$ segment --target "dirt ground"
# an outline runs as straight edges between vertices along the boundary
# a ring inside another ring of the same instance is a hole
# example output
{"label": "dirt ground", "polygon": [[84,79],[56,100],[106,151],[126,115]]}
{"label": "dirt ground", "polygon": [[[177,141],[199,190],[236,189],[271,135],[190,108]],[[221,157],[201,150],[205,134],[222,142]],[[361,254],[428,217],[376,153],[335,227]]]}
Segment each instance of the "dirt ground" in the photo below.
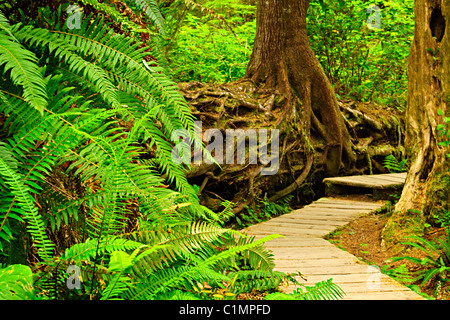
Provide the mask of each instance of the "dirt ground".
{"label": "dirt ground", "polygon": [[[396,256],[391,250],[382,247],[382,239],[381,234],[384,226],[389,217],[389,213],[381,213],[377,214],[372,214],[358,218],[347,225],[331,234],[328,240],[333,243],[338,247],[349,252],[367,263],[380,267],[383,273],[383,268],[390,270],[401,265],[405,265],[408,270],[414,272],[424,268],[406,260],[394,262],[391,259]],[[409,283],[422,291],[431,297],[435,294],[434,290],[436,286],[436,282],[430,281],[422,287],[420,281]],[[445,230],[442,228],[433,228],[431,227],[424,236],[427,240],[445,239]],[[400,255],[417,257],[422,258],[426,255],[421,251],[409,246],[405,246]],[[437,295],[438,299],[450,300],[450,296],[447,289],[443,289],[441,295]]]}

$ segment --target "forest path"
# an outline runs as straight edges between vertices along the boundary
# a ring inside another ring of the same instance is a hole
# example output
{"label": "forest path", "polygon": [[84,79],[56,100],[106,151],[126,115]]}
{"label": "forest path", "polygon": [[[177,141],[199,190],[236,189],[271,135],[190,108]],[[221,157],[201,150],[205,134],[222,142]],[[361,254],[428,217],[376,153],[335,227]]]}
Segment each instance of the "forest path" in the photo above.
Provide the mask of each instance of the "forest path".
{"label": "forest path", "polygon": [[[275,270],[286,272],[301,272],[304,279],[297,277],[298,281],[309,285],[332,278],[334,283],[340,286],[346,294],[343,299],[352,300],[398,300],[423,299],[422,297],[379,271],[378,267],[369,265],[359,260],[353,255],[336,247],[324,238],[330,233],[343,226],[358,217],[369,214],[376,210],[381,208],[387,203],[383,200],[373,201],[354,200],[344,197],[326,196],[302,208],[267,221],[244,229],[245,233],[258,239],[271,234],[279,234],[283,237],[266,242],[266,247],[272,250],[275,261]],[[382,175],[384,179],[380,179],[375,183],[379,189],[384,188],[392,182],[385,178],[390,175]],[[351,185],[351,176],[339,181],[344,181],[347,186]],[[357,176],[354,181],[362,181],[368,176]],[[292,292],[294,286],[285,287],[285,292]],[[391,176],[398,180],[400,175],[396,174]],[[374,182],[375,174],[368,179]]]}

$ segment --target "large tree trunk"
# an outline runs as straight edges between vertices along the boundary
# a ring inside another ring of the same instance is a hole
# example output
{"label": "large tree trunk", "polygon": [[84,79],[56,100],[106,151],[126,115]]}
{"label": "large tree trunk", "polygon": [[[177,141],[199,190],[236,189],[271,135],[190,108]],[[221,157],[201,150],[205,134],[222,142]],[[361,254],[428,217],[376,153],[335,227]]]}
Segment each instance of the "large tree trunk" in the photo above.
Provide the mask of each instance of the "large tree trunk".
{"label": "large tree trunk", "polygon": [[[257,8],[257,31],[252,55],[244,78],[233,83],[217,85],[194,82],[180,84],[180,88],[198,120],[202,121],[204,129],[217,128],[223,132],[228,129],[279,129],[279,148],[276,143],[274,148],[279,149],[279,171],[269,176],[260,174],[265,163],[251,164],[224,164],[220,167],[204,164],[192,166],[188,176],[190,182],[199,186],[199,193],[202,204],[219,212],[225,199],[235,204],[233,211],[236,217],[240,214],[244,215],[247,207],[256,210],[268,202],[275,202],[289,195],[294,195],[291,205],[305,205],[324,193],[323,177],[341,174],[360,174],[372,172],[372,164],[375,170],[385,170],[379,162],[393,146],[398,144],[397,127],[389,124],[389,119],[378,121],[380,117],[378,106],[362,106],[354,102],[349,104],[337,101],[334,91],[321,66],[310,46],[306,25],[306,18],[309,0],[259,0]],[[358,142],[353,153],[352,140]],[[212,142],[204,137],[206,146]],[[258,153],[249,149],[247,155]],[[347,115],[344,119],[340,109]]]}
{"label": "large tree trunk", "polygon": [[327,175],[336,175],[341,167],[342,162],[346,164],[354,162],[354,157],[349,136],[336,99],[334,91],[320,64],[310,46],[306,25],[306,16],[310,0],[260,0],[257,6],[257,30],[253,52],[246,73],[246,78],[251,79],[259,87],[277,90],[287,98],[287,102],[282,119],[283,123],[301,130],[305,144],[309,143],[311,127],[325,141],[324,166]]}
{"label": "large tree trunk", "polygon": [[415,0],[415,36],[410,53],[408,67],[408,97],[406,115],[406,132],[405,143],[407,156],[410,164],[406,182],[400,199],[395,208],[395,212],[385,228],[383,235],[386,244],[395,244],[402,240],[404,236],[423,231],[425,221],[429,218],[442,216],[443,212],[449,209],[450,190],[448,166],[445,157],[446,150],[438,144],[442,139],[436,129],[438,124],[443,122],[443,117],[438,115],[438,109],[443,110],[448,116],[450,97],[450,0]]}

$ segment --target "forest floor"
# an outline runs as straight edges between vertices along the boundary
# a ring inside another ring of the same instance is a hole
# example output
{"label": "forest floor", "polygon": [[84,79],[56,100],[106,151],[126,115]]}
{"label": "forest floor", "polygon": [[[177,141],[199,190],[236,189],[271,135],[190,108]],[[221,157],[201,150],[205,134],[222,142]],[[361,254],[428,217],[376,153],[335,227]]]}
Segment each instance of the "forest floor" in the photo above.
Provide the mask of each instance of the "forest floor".
{"label": "forest floor", "polygon": [[[426,254],[415,248],[405,246],[404,250],[400,254],[396,253],[391,249],[382,247],[382,230],[390,216],[390,212],[375,213],[357,218],[342,228],[330,234],[328,240],[341,249],[347,251],[368,264],[378,266],[383,273],[386,270],[391,270],[404,264],[410,272],[415,272],[423,269],[423,267],[406,260],[402,260],[394,262],[391,259],[398,256],[408,256],[420,258],[424,258]],[[446,234],[444,228],[432,227],[428,227],[423,237],[428,240],[433,241],[440,239],[445,239]],[[420,291],[433,298],[437,282],[432,280],[421,286],[421,279],[410,284],[420,287]],[[446,285],[439,299],[446,300],[450,300],[450,291]]]}

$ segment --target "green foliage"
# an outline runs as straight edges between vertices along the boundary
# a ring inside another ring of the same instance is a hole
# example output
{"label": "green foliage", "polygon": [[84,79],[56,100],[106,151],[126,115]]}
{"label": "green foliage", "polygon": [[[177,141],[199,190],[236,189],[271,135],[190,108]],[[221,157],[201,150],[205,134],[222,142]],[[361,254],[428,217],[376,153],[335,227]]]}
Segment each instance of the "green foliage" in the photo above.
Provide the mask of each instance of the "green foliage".
{"label": "green foliage", "polygon": [[340,287],[333,283],[331,278],[330,279],[316,283],[314,286],[301,286],[294,290],[291,294],[279,293],[280,292],[270,294],[265,297],[265,300],[333,300],[342,298],[345,294]]}
{"label": "green foliage", "polygon": [[[108,27],[101,15],[84,17],[80,29],[69,30],[57,22],[62,12],[53,13],[41,8],[48,28],[40,28],[31,23],[9,24],[1,14],[0,73],[2,77],[0,92],[0,110],[4,116],[1,125],[2,136],[7,137],[0,143],[0,238],[1,248],[9,247],[20,234],[18,226],[26,225],[28,241],[24,252],[36,267],[34,287],[30,287],[31,269],[12,265],[3,270],[1,290],[17,298],[32,298],[31,291],[40,299],[155,299],[162,297],[174,297],[176,293],[198,295],[194,289],[196,283],[205,281],[215,285],[232,280],[227,272],[237,279],[235,287],[250,289],[245,280],[268,282],[264,287],[273,286],[278,282],[263,279],[273,266],[273,258],[261,245],[274,236],[253,242],[219,225],[230,216],[229,204],[221,215],[200,206],[195,189],[186,181],[185,168],[175,165],[171,158],[173,131],[186,128],[194,137],[194,122],[188,106],[175,84],[153,60],[153,49]],[[127,27],[137,28],[107,4],[94,1],[85,1]],[[253,279],[246,274],[252,270],[261,270]],[[71,281],[80,283],[78,288],[68,288]],[[80,274],[67,272],[74,266],[80,270]],[[9,281],[18,286],[13,288]]]}
{"label": "green foliage", "polygon": [[389,155],[387,156],[386,156],[383,162],[383,166],[387,169],[392,173],[397,173],[406,172],[408,168],[408,159],[403,159],[400,161],[393,155]]}
{"label": "green foliage", "polygon": [[[197,145],[201,145],[194,134],[194,118],[176,84],[154,58],[161,55],[158,47],[151,47],[137,40],[141,28],[106,2],[83,0],[101,13],[85,16],[79,29],[69,30],[62,22],[62,6],[54,13],[47,7],[38,9],[38,20],[13,15],[12,24],[0,13],[0,114],[0,241],[1,261],[10,265],[0,270],[0,294],[7,299],[184,299],[228,297],[254,289],[274,291],[282,281],[295,280],[290,276],[273,270],[273,256],[262,244],[278,236],[274,235],[256,241],[222,226],[232,215],[232,204],[225,203],[223,213],[216,213],[199,205],[196,189],[187,182],[185,168],[172,162],[172,134],[179,129],[187,130]],[[153,0],[134,3],[133,10],[143,10],[163,34],[163,21]],[[21,266],[13,261],[13,241],[23,240],[22,252],[30,266]],[[270,216],[288,208],[286,204],[276,205],[264,202],[265,209]],[[207,285],[215,291],[212,296],[204,291]],[[159,35],[145,29],[145,33],[158,39]],[[112,29],[106,21],[114,21],[118,26]],[[306,298],[320,297],[312,292]],[[198,283],[205,284],[200,291]]]}
{"label": "green foliage", "polygon": [[[192,10],[188,11],[180,6],[174,5],[166,11],[169,32],[170,36],[166,43],[170,50],[168,57],[174,78],[178,81],[188,81],[195,80],[205,82],[221,83],[234,81],[243,77],[251,54],[256,32],[256,22],[253,17],[256,9],[254,5],[248,5],[236,0],[229,0],[225,1],[207,1],[200,7],[206,10]],[[180,11],[185,13],[180,16]]]}
{"label": "green foliage", "polygon": [[421,269],[412,273],[415,279],[421,280],[421,284],[422,286],[428,283],[433,283],[434,287],[434,294],[435,296],[439,295],[443,283],[449,281],[448,276],[450,269],[450,232],[447,232],[447,236],[444,240],[432,241],[427,240],[422,237],[414,236],[410,237],[413,242],[405,242],[404,245],[408,245],[418,249],[427,255],[423,258],[419,258],[408,256],[394,258],[394,261],[407,260],[417,264],[421,266]]}
{"label": "green foliage", "polygon": [[[380,4],[380,29],[372,29],[367,26],[369,20],[376,16],[367,9],[376,4],[360,0],[346,1],[318,0],[310,2],[307,20],[307,25],[311,46],[338,95],[343,98],[348,97],[361,101],[371,101],[405,110],[406,102],[407,80],[406,71],[407,59],[414,34],[414,1],[386,1]],[[172,3],[164,12],[166,17],[169,38],[166,42],[170,63],[177,81],[229,82],[240,78],[244,75],[251,53],[256,31],[256,7],[244,1],[237,0],[217,1],[186,1]]]}
{"label": "green foliage", "polygon": [[3,74],[8,72],[13,85],[21,86],[23,89],[23,99],[42,114],[43,110],[47,103],[47,98],[44,80],[40,71],[36,63],[37,59],[35,54],[25,49],[22,45],[16,38],[11,31],[10,26],[3,14],[0,14],[0,64]]}
{"label": "green foliage", "polygon": [[[450,150],[450,129],[449,127],[450,117],[444,117],[444,124],[438,124],[437,129],[444,138],[444,140],[440,142],[439,141],[439,145],[447,148],[447,150]],[[438,115],[443,116],[444,116],[444,112],[440,109],[438,111]],[[450,152],[446,154],[447,158],[450,158]]]}
{"label": "green foliage", "polygon": [[267,201],[269,200],[265,197],[257,204],[255,208],[246,207],[246,212],[241,213],[240,217],[236,216],[236,220],[238,227],[242,228],[250,225],[266,221],[272,218],[289,212],[292,210],[289,205],[291,201],[293,196],[287,196],[280,200],[276,203]]}
{"label": "green foliage", "polygon": [[31,270],[28,266],[20,265],[10,265],[4,268],[0,268],[0,300],[34,300],[35,296],[33,286],[33,275]]}
{"label": "green foliage", "polygon": [[[386,1],[379,3],[372,3],[362,0],[342,1],[338,3],[330,0],[311,1],[308,16],[308,29],[311,45],[325,72],[334,86],[336,93],[342,97],[349,97],[361,101],[371,101],[403,109],[406,105],[407,78],[406,73],[407,58],[414,34],[414,1]],[[374,5],[380,5],[380,29],[367,27],[369,21],[376,18],[376,13],[367,9]]]}

